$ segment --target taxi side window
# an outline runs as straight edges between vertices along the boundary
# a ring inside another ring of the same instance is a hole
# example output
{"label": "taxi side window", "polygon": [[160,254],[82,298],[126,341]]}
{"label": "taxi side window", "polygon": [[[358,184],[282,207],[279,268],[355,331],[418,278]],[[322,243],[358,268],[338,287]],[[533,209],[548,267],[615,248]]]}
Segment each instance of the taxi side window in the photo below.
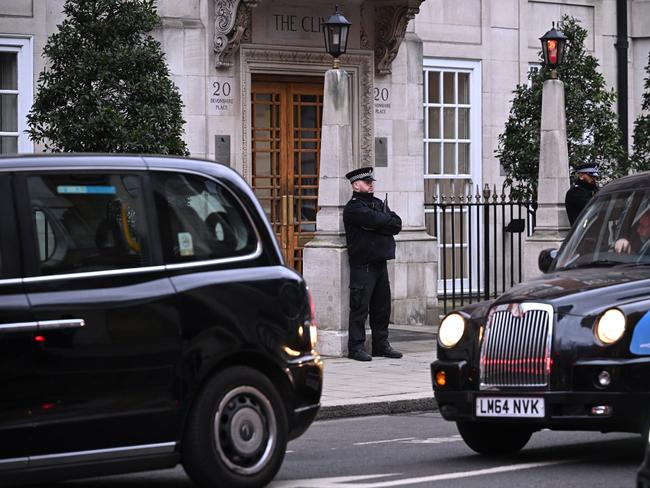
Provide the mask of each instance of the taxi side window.
{"label": "taxi side window", "polygon": [[254,253],[257,246],[257,239],[246,214],[231,192],[215,181],[201,177],[187,174],[159,172],[152,174],[154,194],[158,216],[163,254],[166,263],[171,264],[243,256]]}
{"label": "taxi side window", "polygon": [[143,240],[145,224],[141,177],[135,174],[50,174],[27,177],[27,185],[40,263],[41,275],[49,275],[119,269],[146,266],[150,264]]}

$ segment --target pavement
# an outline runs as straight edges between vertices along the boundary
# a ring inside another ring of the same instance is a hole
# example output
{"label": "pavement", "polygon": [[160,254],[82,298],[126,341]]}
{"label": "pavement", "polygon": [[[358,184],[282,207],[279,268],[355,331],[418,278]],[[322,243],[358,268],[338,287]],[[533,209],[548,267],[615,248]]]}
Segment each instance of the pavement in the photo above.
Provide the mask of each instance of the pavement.
{"label": "pavement", "polygon": [[433,394],[430,371],[430,364],[436,357],[436,327],[400,326],[391,324],[389,330],[389,339],[393,347],[404,354],[402,359],[375,357],[369,362],[361,362],[349,359],[323,356],[324,368],[324,380],[320,411],[316,420],[336,418],[409,412],[438,410]]}

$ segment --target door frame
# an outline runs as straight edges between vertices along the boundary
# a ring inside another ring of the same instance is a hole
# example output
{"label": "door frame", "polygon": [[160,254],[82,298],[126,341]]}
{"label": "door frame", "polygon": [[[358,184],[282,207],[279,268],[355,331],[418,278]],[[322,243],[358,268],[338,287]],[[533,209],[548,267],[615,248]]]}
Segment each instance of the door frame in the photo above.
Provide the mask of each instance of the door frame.
{"label": "door frame", "polygon": [[[294,100],[294,95],[314,95],[323,100],[323,84],[322,79],[311,77],[281,77],[274,75],[256,75],[251,87],[251,94],[258,93],[280,93],[279,108],[279,119],[278,123],[280,135],[285,134],[280,139],[277,166],[277,177],[279,177],[278,196],[270,196],[271,208],[271,214],[270,218],[272,227],[278,225],[277,218],[273,219],[273,206],[279,204],[280,215],[279,232],[273,229],[280,242],[285,262],[299,270],[300,266],[295,266],[296,251],[300,249],[300,236],[316,233],[314,231],[302,232],[299,228],[302,222],[301,217],[294,219],[294,214],[302,215],[300,204],[304,196],[300,191],[303,182],[297,183],[295,178],[301,173],[296,173],[295,158],[304,148],[296,146],[296,123],[294,119],[296,104]],[[322,103],[317,101],[319,107],[320,119],[316,124],[318,128],[322,128]],[[319,129],[316,162],[319,163],[321,133]],[[320,173],[316,169],[317,193],[320,180]],[[256,190],[252,169],[251,170],[251,187]]]}
{"label": "door frame", "polygon": [[[327,70],[331,69],[332,63],[331,56],[324,52],[315,52],[311,49],[303,49],[295,47],[247,44],[240,47],[240,86],[242,151],[235,154],[236,159],[233,166],[239,171],[248,183],[252,183],[251,95],[253,75],[278,75],[285,77],[317,76],[322,78]],[[359,162],[359,166],[370,166],[374,164],[374,102],[373,97],[374,69],[373,52],[348,51],[341,59],[343,67],[350,77],[352,119],[351,117],[353,159]]]}

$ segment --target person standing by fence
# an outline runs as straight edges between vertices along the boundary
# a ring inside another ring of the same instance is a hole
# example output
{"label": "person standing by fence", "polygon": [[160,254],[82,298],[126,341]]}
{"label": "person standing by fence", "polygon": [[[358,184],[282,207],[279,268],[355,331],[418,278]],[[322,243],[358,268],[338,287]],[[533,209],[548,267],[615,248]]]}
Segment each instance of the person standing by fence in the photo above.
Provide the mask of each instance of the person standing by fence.
{"label": "person standing by fence", "polygon": [[595,194],[598,190],[597,180],[599,176],[598,172],[597,165],[593,163],[584,163],[576,168],[575,174],[576,178],[574,185],[567,191],[565,198],[565,206],[570,225],[572,226],[584,208]]}
{"label": "person standing by fence", "polygon": [[[400,232],[402,224],[400,217],[388,207],[387,199],[383,202],[374,196],[374,173],[372,167],[363,167],[347,173],[346,177],[352,185],[353,193],[351,200],[345,206],[343,214],[350,268],[350,304],[348,350],[348,357],[358,361],[371,361],[373,356],[382,356],[392,358],[402,358],[402,353],[392,348],[388,340],[388,328],[391,310],[391,294],[386,261],[395,258],[395,241],[393,236]],[[365,322],[369,314],[372,334],[372,356],[364,350],[365,336]]]}

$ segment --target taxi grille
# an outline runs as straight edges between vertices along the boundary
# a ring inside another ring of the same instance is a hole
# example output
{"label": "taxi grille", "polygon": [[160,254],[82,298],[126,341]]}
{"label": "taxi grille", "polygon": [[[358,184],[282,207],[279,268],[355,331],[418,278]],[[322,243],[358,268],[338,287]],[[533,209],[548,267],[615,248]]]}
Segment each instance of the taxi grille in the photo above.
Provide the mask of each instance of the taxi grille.
{"label": "taxi grille", "polygon": [[553,310],[551,306],[544,304],[523,303],[517,304],[499,305],[491,312],[484,331],[480,357],[480,389],[487,389],[505,387],[548,387],[551,362],[551,341],[553,318]]}

